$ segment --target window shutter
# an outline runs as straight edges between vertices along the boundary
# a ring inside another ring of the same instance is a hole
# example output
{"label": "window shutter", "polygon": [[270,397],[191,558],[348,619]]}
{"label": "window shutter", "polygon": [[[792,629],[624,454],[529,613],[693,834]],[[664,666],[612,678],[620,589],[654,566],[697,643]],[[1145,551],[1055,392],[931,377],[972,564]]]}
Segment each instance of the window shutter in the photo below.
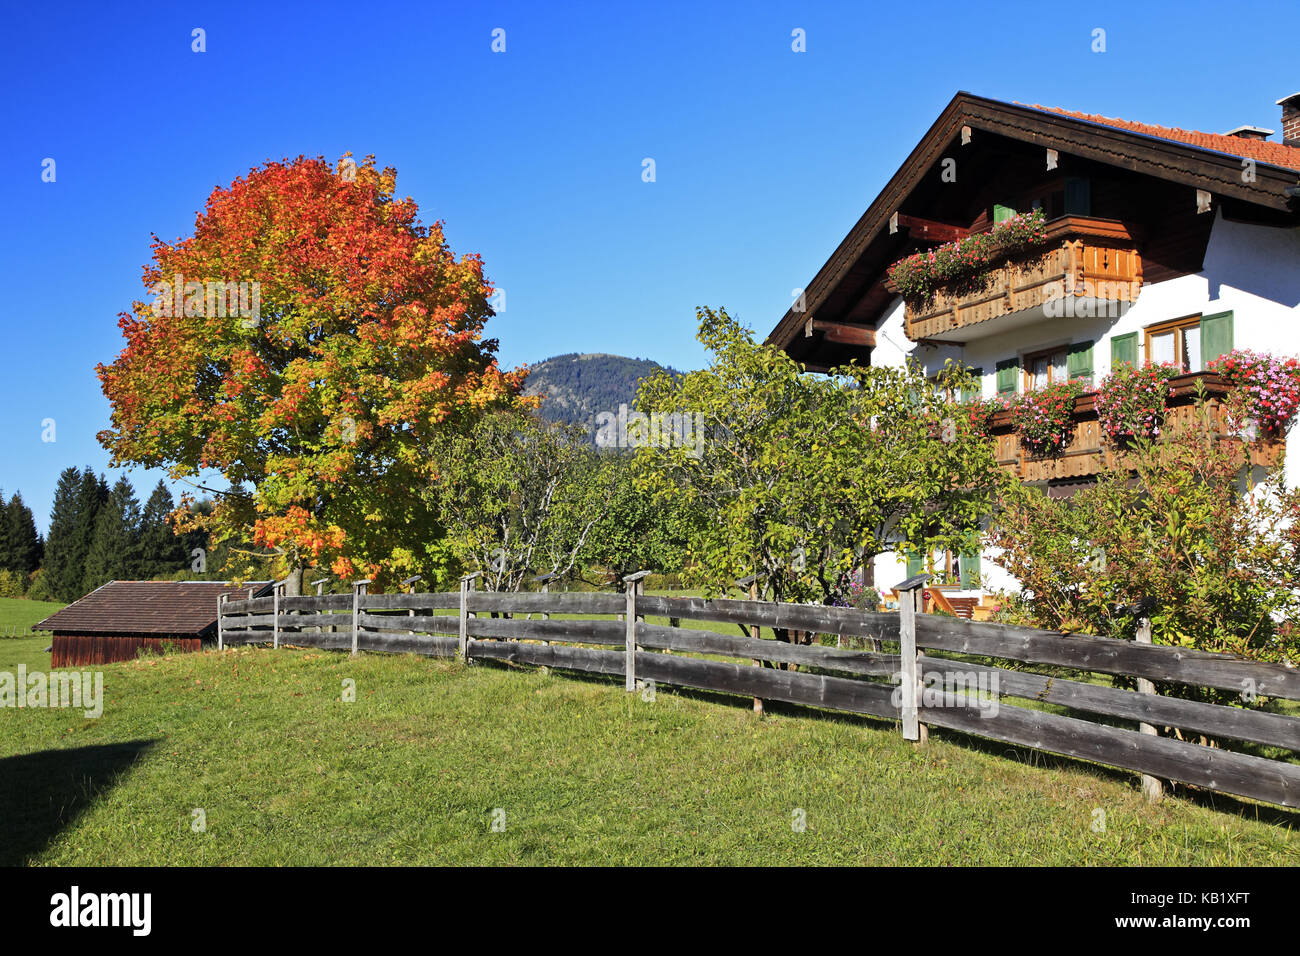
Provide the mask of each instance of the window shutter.
{"label": "window shutter", "polygon": [[993,208],[993,223],[999,223],[1011,219],[1016,215],[1016,210],[1011,207],[999,204],[995,204]]}
{"label": "window shutter", "polygon": [[1093,372],[1093,341],[1071,346],[1067,356],[1067,375],[1070,380],[1084,379],[1091,383]]}
{"label": "window shutter", "polygon": [[960,584],[962,589],[969,590],[979,587],[980,567],[980,553],[976,551],[959,555]]}
{"label": "window shutter", "polygon": [[1138,332],[1127,333],[1127,334],[1113,337],[1111,341],[1111,364],[1113,372],[1121,364],[1128,364],[1135,367],[1138,365]]}
{"label": "window shutter", "polygon": [[909,550],[906,554],[906,560],[907,568],[906,572],[908,579],[924,572],[924,560],[920,553]]}
{"label": "window shutter", "polygon": [[982,397],[982,381],[983,369],[978,367],[969,369],[970,374],[974,377],[975,381],[972,386],[962,390],[961,400],[964,402],[971,402]]}
{"label": "window shutter", "polygon": [[1083,178],[1067,178],[1065,185],[1065,215],[1091,216],[1091,201],[1090,180]]}
{"label": "window shutter", "polygon": [[1200,326],[1201,344],[1201,358],[1203,367],[1210,362],[1233,349],[1233,312],[1228,312],[1202,317]]}
{"label": "window shutter", "polygon": [[1019,372],[1019,365],[1018,360],[1012,359],[997,363],[997,392],[999,396],[1009,394],[1013,395],[1018,391],[1017,384]]}

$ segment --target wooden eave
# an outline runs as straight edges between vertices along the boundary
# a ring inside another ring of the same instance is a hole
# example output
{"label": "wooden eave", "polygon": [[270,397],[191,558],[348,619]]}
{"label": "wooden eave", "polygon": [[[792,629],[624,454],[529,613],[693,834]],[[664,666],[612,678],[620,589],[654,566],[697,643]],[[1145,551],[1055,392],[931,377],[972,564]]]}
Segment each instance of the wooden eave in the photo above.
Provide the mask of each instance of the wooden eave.
{"label": "wooden eave", "polygon": [[[889,222],[921,180],[949,150],[956,149],[962,127],[1049,148],[1074,156],[1195,188],[1232,201],[1235,209],[1247,205],[1272,214],[1270,218],[1295,224],[1297,205],[1287,190],[1300,182],[1300,171],[1255,161],[1255,183],[1242,182],[1242,157],[1031,107],[983,98],[963,91],[956,94],[874,201],[805,289],[803,311],[788,310],[765,341],[788,350],[851,273],[857,271],[857,283],[871,294],[882,290],[883,266],[869,277],[860,261],[870,245],[888,232]],[[849,307],[847,314],[820,316],[830,320],[874,321],[859,308]]]}

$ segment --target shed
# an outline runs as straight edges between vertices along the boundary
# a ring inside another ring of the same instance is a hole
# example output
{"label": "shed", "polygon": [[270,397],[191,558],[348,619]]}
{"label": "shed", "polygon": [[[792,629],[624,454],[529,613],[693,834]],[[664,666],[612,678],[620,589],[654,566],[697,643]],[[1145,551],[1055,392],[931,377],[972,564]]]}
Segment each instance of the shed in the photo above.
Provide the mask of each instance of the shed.
{"label": "shed", "polygon": [[269,595],[274,582],[258,581],[236,586],[229,582],[207,581],[111,581],[33,626],[33,630],[53,632],[51,667],[57,667],[107,663],[134,659],[141,650],[161,651],[167,648],[194,652],[216,637],[218,600],[225,593],[234,599]]}

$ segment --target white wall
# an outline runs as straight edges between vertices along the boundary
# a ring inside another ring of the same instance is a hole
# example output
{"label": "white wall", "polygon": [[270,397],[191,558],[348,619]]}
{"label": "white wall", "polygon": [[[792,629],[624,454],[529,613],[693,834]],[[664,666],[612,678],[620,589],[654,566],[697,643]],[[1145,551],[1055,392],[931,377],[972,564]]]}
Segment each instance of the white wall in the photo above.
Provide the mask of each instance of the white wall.
{"label": "white wall", "polygon": [[[918,347],[903,334],[903,301],[895,298],[877,327],[877,345],[872,353],[872,365],[899,365],[911,354],[932,374],[950,357],[983,369],[982,388],[984,397],[996,397],[996,365],[1000,361],[1049,348],[1093,341],[1094,383],[1111,373],[1111,338],[1164,321],[1198,313],[1233,312],[1233,347],[1300,357],[1300,230],[1255,226],[1226,221],[1217,209],[1201,273],[1143,286],[1137,300],[1119,317],[1047,317],[1027,326],[969,341],[964,347]],[[881,555],[875,565],[877,586],[887,589],[905,577],[906,562],[894,555]],[[1285,468],[1289,488],[1300,482],[1300,425],[1293,425],[1288,434]],[[1015,581],[991,563],[991,552],[984,553],[981,570],[994,590],[1014,590]],[[1139,336],[1139,359],[1145,361],[1143,337]]]}

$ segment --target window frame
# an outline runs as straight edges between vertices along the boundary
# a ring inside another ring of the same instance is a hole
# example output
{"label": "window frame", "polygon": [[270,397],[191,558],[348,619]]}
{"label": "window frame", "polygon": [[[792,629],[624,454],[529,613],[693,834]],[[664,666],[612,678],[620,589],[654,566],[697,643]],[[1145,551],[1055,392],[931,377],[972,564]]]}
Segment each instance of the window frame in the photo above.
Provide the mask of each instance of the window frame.
{"label": "window frame", "polygon": [[[1201,325],[1204,315],[1200,312],[1152,324],[1143,328],[1143,357],[1148,363],[1153,362],[1152,337],[1172,332],[1176,333],[1195,328],[1198,337],[1201,333]],[[1175,334],[1173,339],[1174,343],[1174,363],[1180,374],[1187,374],[1203,370],[1189,368],[1183,342],[1183,336]]]}
{"label": "window frame", "polygon": [[[1053,347],[1025,353],[1020,359],[1021,373],[1021,389],[1020,394],[1025,394],[1035,389],[1034,382],[1033,363],[1037,358],[1047,357],[1049,361],[1047,386],[1058,384],[1069,380],[1069,356],[1071,347],[1068,343]],[[1062,371],[1063,377],[1059,381],[1053,378],[1053,373],[1056,367],[1051,358],[1058,353],[1063,354]]]}

